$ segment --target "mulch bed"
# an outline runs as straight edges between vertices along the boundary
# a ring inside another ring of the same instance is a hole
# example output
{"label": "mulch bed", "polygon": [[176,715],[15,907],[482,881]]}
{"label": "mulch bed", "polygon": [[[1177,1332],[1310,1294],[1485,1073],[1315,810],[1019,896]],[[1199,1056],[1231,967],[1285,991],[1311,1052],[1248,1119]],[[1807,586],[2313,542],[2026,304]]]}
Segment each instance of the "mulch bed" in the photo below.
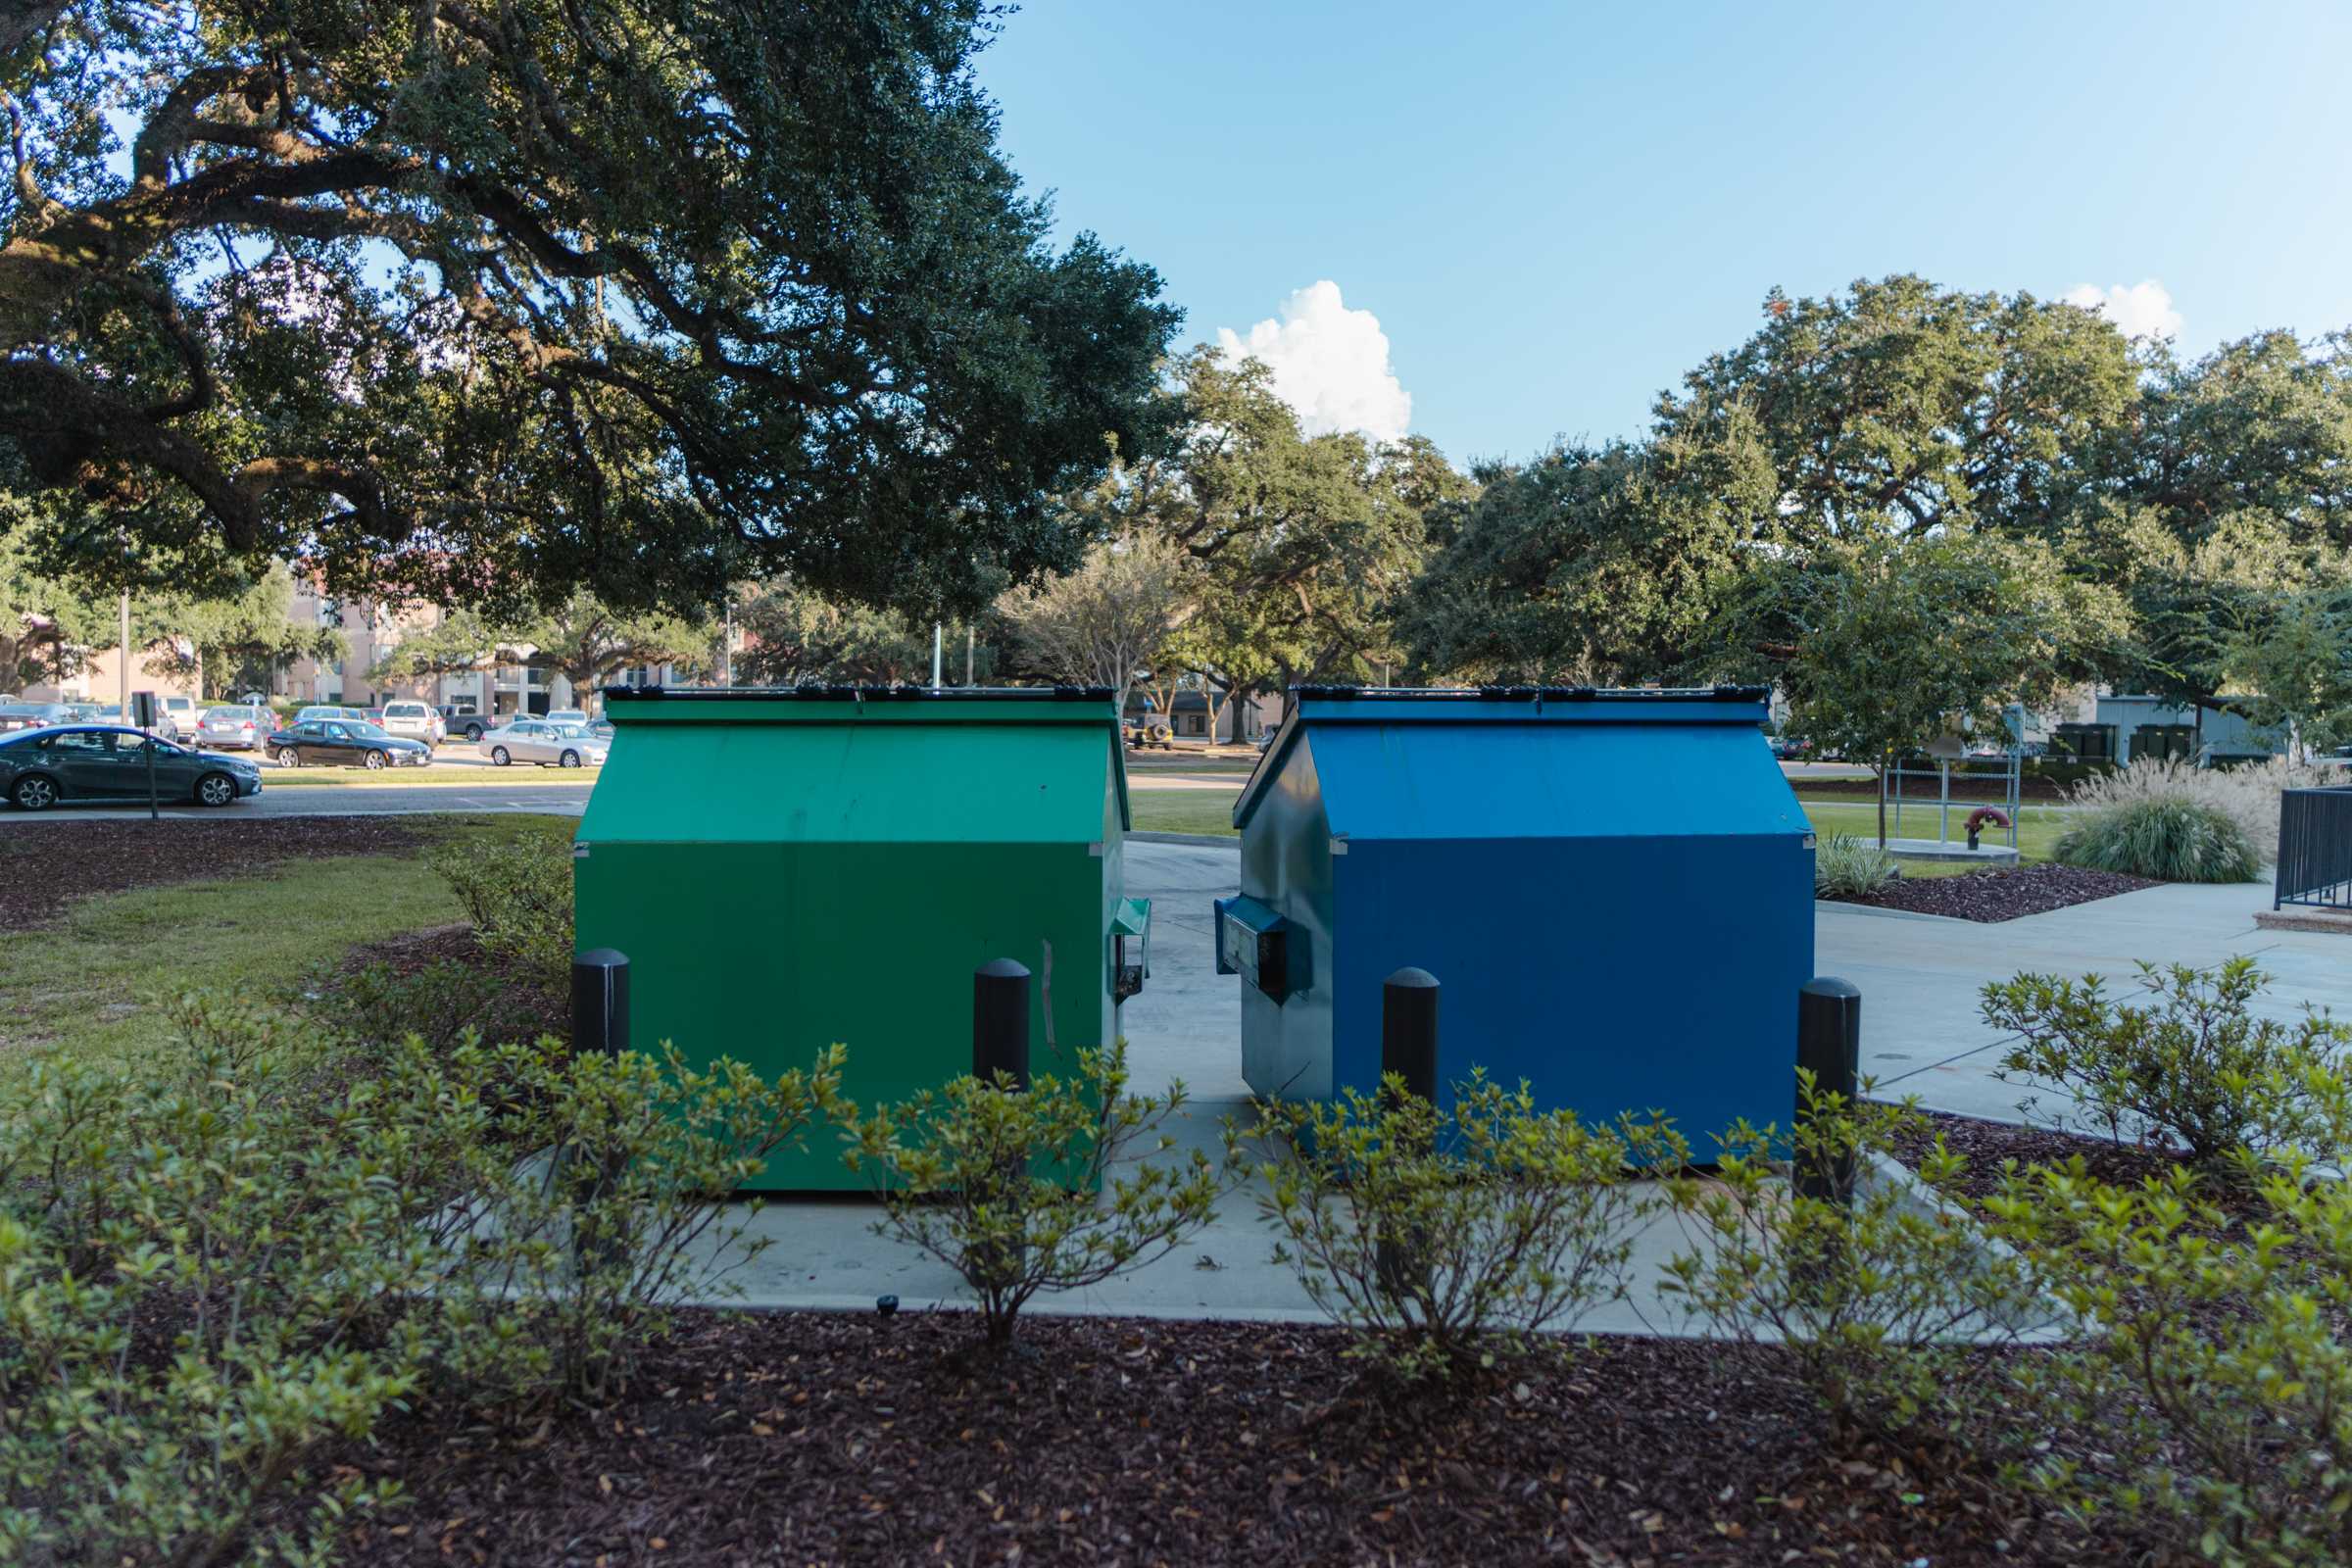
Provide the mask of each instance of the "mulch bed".
{"label": "mulch bed", "polygon": [[2179,1152],[2044,1127],[2020,1126],[1940,1112],[1925,1111],[1920,1126],[1897,1134],[1896,1156],[1915,1165],[1934,1138],[1940,1135],[1949,1151],[1964,1156],[1967,1162],[1957,1183],[1958,1195],[1976,1202],[2000,1193],[2003,1163],[2060,1165],[2081,1156],[2089,1177],[2118,1187],[2134,1187],[2148,1177],[2163,1177],[2185,1162]]}
{"label": "mulch bed", "polygon": [[1986,868],[1947,877],[1903,878],[1888,882],[1872,894],[1835,901],[1992,923],[2052,910],[2161,885],[2157,882],[2122,874],[2045,861],[2010,867]]}
{"label": "mulch bed", "polygon": [[375,817],[283,817],[247,820],[96,820],[13,824],[0,828],[0,930],[24,929],[55,920],[73,901],[91,895],[245,873],[275,861],[347,856],[409,853],[424,842],[413,827]]}
{"label": "mulch bed", "polygon": [[1372,1402],[1331,1330],[1250,1324],[1035,1318],[1021,1328],[1023,1354],[974,1363],[972,1316],[945,1311],[895,1318],[800,1313],[746,1319],[695,1313],[627,1397],[515,1432],[465,1426],[425,1409],[342,1457],[358,1471],[402,1478],[408,1498],[361,1526],[344,1557],[354,1564],[1344,1564],[1759,1565],[1797,1562],[1975,1564],[2148,1562],[2152,1542],[2082,1531],[1996,1488],[1990,1476],[1911,1453],[1838,1450],[1771,1351],[1657,1340],[1605,1339],[1557,1368],[1508,1374],[1449,1404],[1427,1397]]}

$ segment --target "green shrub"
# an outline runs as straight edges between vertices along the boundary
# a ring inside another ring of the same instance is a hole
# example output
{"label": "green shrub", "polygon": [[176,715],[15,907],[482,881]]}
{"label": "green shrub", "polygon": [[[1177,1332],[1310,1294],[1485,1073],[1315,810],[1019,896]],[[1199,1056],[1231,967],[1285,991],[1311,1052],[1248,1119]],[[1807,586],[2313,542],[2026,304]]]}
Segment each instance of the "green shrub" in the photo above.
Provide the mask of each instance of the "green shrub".
{"label": "green shrub", "polygon": [[1815,856],[1815,881],[1817,898],[1849,899],[1878,892],[1896,869],[1894,858],[1872,841],[1845,834],[1835,834],[1818,841]]}
{"label": "green shrub", "polygon": [[2172,882],[2222,883],[2250,881],[2258,878],[2262,860],[2241,823],[2221,808],[2180,797],[2136,800],[2079,812],[2054,845],[2053,858],[2067,864]]}
{"label": "green shrub", "polygon": [[460,841],[435,854],[432,865],[456,893],[476,929],[485,952],[514,960],[541,983],[553,987],[566,984],[574,946],[572,870],[569,846],[563,841],[534,835],[512,843],[491,845]]}
{"label": "green shrub", "polygon": [[490,1408],[610,1387],[679,1296],[723,1293],[725,1269],[749,1252],[721,1204],[764,1153],[837,1108],[838,1052],[770,1085],[731,1062],[703,1073],[638,1055],[569,1059],[559,1042],[439,1050],[413,1036],[361,1061],[323,1031],[203,998],[176,1004],[177,1046],[117,1068],[50,1054],[0,1083],[0,1561],[321,1561],[352,1514],[388,1496],[388,1487],[316,1475],[325,1446],[364,1439],[392,1404],[440,1397]]}
{"label": "green shrub", "polygon": [[1981,1011],[1989,1027],[2018,1035],[1996,1069],[2003,1081],[2056,1087],[2072,1103],[2049,1116],[2058,1125],[2101,1132],[2119,1144],[2156,1135],[2209,1167],[2247,1148],[2259,1150],[2304,1143],[2316,1133],[2325,1105],[2313,1088],[2329,1061],[2352,1042],[2352,1029],[2310,1014],[2292,1025],[2253,1016],[2248,1004],[2269,983],[2250,958],[2238,957],[2213,969],[2141,963],[2138,972],[2153,1004],[2137,1007],[2109,1001],[2101,976],[2079,981],[2031,973],[1984,987]]}
{"label": "green shrub", "polygon": [[2294,1157],[2257,1177],[2257,1221],[2241,1226],[2201,1197],[2196,1177],[2184,1170],[2127,1189],[2088,1178],[2081,1161],[2019,1173],[1990,1204],[2000,1235],[2035,1259],[2087,1331],[2079,1351],[2048,1363],[2062,1418],[2098,1430],[2098,1444],[2042,1462],[2035,1475],[2045,1488],[2095,1520],[2103,1510],[2170,1522],[2178,1529],[2177,1558],[2278,1568],[2352,1561],[2352,1190]]}
{"label": "green shrub", "polygon": [[455,1105],[487,1118],[487,1130],[449,1152],[455,1162],[440,1175],[449,1201],[434,1216],[440,1262],[425,1330],[433,1365],[478,1403],[525,1405],[551,1391],[597,1399],[626,1381],[642,1348],[664,1331],[677,1302],[725,1297],[736,1288],[731,1273],[773,1244],[749,1230],[754,1205],[731,1200],[779,1148],[802,1146],[818,1121],[855,1119],[838,1091],[844,1051],[833,1046],[811,1065],[769,1080],[727,1057],[699,1070],[675,1053],[573,1055],[555,1038],[493,1047],[468,1039],[445,1053],[412,1035],[385,1069],[385,1095],[408,1102]]}
{"label": "green shrub", "polygon": [[498,974],[481,972],[451,960],[438,960],[406,974],[387,964],[372,964],[351,973],[317,973],[307,981],[303,992],[313,1013],[333,1032],[356,1042],[382,1044],[415,1033],[435,1049],[450,1050],[467,1033],[490,1042],[509,1042],[532,1038],[543,1030],[548,1009],[540,1000]]}
{"label": "green shrub", "polygon": [[1276,1257],[1292,1264],[1315,1305],[1352,1333],[1350,1352],[1405,1382],[1462,1375],[1548,1344],[1544,1331],[1568,1329],[1594,1304],[1622,1297],[1633,1236],[1659,1205],[1649,1187],[1627,1179],[1628,1165],[1680,1166],[1683,1151],[1670,1132],[1656,1125],[1588,1126],[1569,1110],[1539,1111],[1525,1086],[1509,1092],[1475,1071],[1444,1109],[1410,1094],[1393,1074],[1378,1097],[1348,1091],[1336,1100],[1262,1105],[1252,1140],[1276,1152],[1262,1164],[1261,1212],[1282,1238]]}
{"label": "green shrub", "polygon": [[[1970,1346],[2014,1344],[2056,1319],[2031,1268],[2015,1254],[1991,1246],[1960,1208],[1942,1200],[1964,1165],[1937,1138],[1917,1172],[1925,1192],[1886,1178],[1898,1133],[1923,1129],[1917,1111],[1822,1093],[1800,1068],[1802,1114],[1789,1132],[1741,1124],[1726,1134],[1716,1176],[1676,1182],[1676,1204],[1693,1248],[1669,1258],[1660,1294],[1678,1299],[1719,1339],[1780,1347],[1841,1439],[1898,1437],[1926,1428],[1949,1432],[1996,1407],[2003,1361]],[[1851,1203],[1803,1194],[1791,1175],[1798,1168],[1857,1172]]]}
{"label": "green shrub", "polygon": [[1076,1074],[1035,1074],[1027,1091],[967,1075],[873,1113],[851,1129],[845,1160],[873,1183],[886,1207],[875,1233],[907,1243],[947,1264],[961,1277],[980,1304],[986,1343],[1000,1347],[1011,1341],[1019,1312],[1038,1293],[1089,1288],[1165,1255],[1209,1220],[1225,1175],[1200,1151],[1171,1162],[1127,1164],[1135,1146],[1150,1138],[1161,1153],[1175,1147],[1159,1126],[1188,1102],[1180,1081],[1158,1098],[1127,1094],[1123,1042],[1108,1052],[1080,1051]]}
{"label": "green shrub", "polygon": [[[355,1511],[385,1497],[388,1489],[345,1480],[319,1491],[310,1468],[329,1441],[365,1437],[388,1407],[417,1388],[422,1369],[411,1341],[381,1332],[384,1304],[425,1285],[432,1265],[418,1226],[435,1201],[406,1163],[438,1164],[447,1148],[365,1094],[348,1102],[317,1093],[333,1060],[314,1040],[235,1008],[185,1002],[175,1011],[180,1046],[121,1069],[45,1056],[0,1087],[0,1556],[17,1560],[131,1561],[314,1560]],[[438,1117],[443,1134],[467,1131]]]}

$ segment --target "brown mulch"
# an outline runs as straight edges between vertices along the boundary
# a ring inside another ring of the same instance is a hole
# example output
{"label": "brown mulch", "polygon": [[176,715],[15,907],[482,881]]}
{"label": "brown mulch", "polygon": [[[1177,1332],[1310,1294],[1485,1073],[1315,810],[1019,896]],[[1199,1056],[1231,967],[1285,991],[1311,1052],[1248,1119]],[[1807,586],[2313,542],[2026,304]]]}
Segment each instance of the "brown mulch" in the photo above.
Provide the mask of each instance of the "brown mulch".
{"label": "brown mulch", "polygon": [[360,1527],[344,1556],[354,1564],[1336,1564],[1761,1565],[1793,1562],[1975,1564],[2146,1562],[2151,1543],[2085,1533],[1996,1488],[1990,1474],[1915,1452],[1838,1451],[1771,1350],[1645,1339],[1604,1339],[1560,1367],[1508,1374],[1458,1399],[1367,1400],[1339,1336],[1326,1328],[1101,1319],[1030,1319],[1012,1357],[971,1361],[972,1316],[940,1311],[894,1318],[801,1312],[746,1319],[696,1313],[626,1397],[524,1431],[501,1432],[421,1410],[344,1458],[363,1473],[401,1477],[407,1498]]}
{"label": "brown mulch", "polygon": [[90,895],[239,874],[281,860],[411,852],[424,842],[413,827],[379,817],[283,817],[246,820],[87,820],[0,825],[0,930],[24,929],[52,921],[74,901]]}
{"label": "brown mulch", "polygon": [[2021,1126],[1941,1112],[1923,1111],[1920,1125],[1898,1131],[1894,1153],[1914,1165],[1939,1135],[1949,1151],[1967,1159],[1957,1184],[1958,1195],[1976,1202],[2000,1193],[2003,1163],[2060,1165],[2080,1155],[2090,1177],[2118,1187],[2134,1187],[2148,1177],[2163,1177],[2185,1162],[2185,1156],[2175,1151],[2044,1127]]}
{"label": "brown mulch", "polygon": [[1835,901],[1991,923],[2053,910],[2160,885],[2156,882],[2118,873],[2038,861],[2012,867],[1986,868],[1946,877],[1900,878],[1870,894]]}

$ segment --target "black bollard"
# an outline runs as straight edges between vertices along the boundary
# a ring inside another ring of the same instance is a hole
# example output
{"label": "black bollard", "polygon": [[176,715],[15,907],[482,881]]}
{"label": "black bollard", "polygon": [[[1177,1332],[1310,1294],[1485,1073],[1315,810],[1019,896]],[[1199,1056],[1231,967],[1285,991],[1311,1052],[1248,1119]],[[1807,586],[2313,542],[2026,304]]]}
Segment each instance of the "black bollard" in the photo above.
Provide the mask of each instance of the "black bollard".
{"label": "black bollard", "polygon": [[[1437,1098],[1437,1037],[1440,982],[1418,966],[1396,971],[1384,983],[1382,1024],[1383,1098],[1388,1096],[1387,1082],[1391,1074],[1401,1080],[1404,1093],[1434,1105]],[[1376,1246],[1374,1261],[1377,1278],[1394,1298],[1427,1303],[1430,1288],[1427,1236],[1409,1233],[1399,1237],[1381,1237]]]}
{"label": "black bollard", "polygon": [[1437,1097],[1437,1067],[1439,980],[1421,968],[1405,967],[1392,974],[1384,983],[1381,1072],[1401,1076],[1406,1092],[1433,1102]]}
{"label": "black bollard", "polygon": [[[1861,993],[1851,982],[1822,975],[1803,984],[1799,994],[1797,1066],[1811,1074],[1816,1097],[1836,1096],[1850,1110],[1858,1092]],[[1855,1181],[1854,1152],[1849,1149],[1831,1156],[1800,1159],[1795,1175],[1800,1195],[1850,1204]],[[1800,1079],[1796,1116],[1801,1122],[1807,1115]]]}
{"label": "black bollard", "polygon": [[1018,1089],[1029,1086],[1030,971],[1014,959],[999,958],[980,965],[973,974],[973,1074],[984,1082],[995,1084],[999,1072],[1007,1075]]}
{"label": "black bollard", "polygon": [[576,956],[571,967],[571,1038],[575,1055],[594,1052],[613,1057],[629,1050],[629,958],[612,949],[597,949]]}

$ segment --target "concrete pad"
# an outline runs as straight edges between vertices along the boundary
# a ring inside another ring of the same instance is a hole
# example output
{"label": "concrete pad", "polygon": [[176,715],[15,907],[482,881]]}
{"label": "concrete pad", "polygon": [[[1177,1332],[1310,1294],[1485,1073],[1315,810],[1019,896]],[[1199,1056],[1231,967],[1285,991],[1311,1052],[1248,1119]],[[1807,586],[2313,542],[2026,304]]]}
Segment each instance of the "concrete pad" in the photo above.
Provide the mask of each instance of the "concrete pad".
{"label": "concrete pad", "polygon": [[2020,851],[2004,845],[1981,844],[1979,848],[1971,849],[1964,840],[1950,841],[1914,838],[1888,838],[1886,847],[1887,853],[1899,860],[1995,865],[2014,865],[2020,861]]}

